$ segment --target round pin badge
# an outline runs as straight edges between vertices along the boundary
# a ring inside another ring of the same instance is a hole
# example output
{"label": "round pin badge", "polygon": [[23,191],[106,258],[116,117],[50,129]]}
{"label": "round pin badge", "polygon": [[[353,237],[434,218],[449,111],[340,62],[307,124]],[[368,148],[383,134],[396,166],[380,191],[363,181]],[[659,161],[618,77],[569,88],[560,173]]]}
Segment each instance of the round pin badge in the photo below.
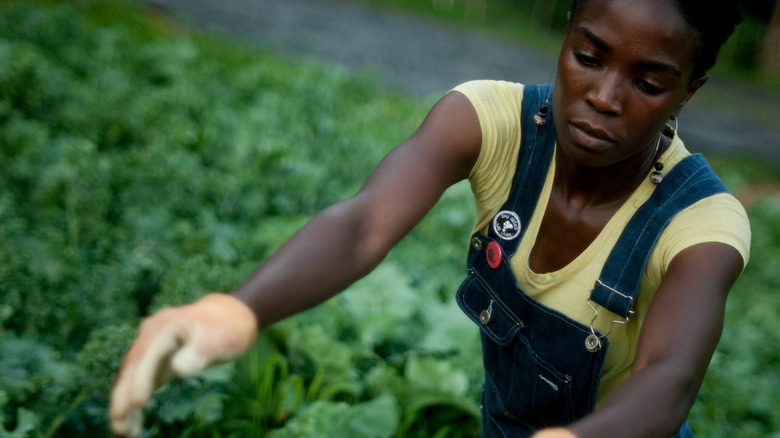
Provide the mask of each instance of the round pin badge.
{"label": "round pin badge", "polygon": [[491,241],[488,245],[486,249],[486,259],[489,266],[494,269],[498,268],[500,265],[503,257],[500,245],[495,241]]}
{"label": "round pin badge", "polygon": [[521,223],[518,214],[513,211],[507,210],[503,210],[496,214],[492,222],[494,232],[500,237],[505,240],[512,240],[518,237],[521,231]]}

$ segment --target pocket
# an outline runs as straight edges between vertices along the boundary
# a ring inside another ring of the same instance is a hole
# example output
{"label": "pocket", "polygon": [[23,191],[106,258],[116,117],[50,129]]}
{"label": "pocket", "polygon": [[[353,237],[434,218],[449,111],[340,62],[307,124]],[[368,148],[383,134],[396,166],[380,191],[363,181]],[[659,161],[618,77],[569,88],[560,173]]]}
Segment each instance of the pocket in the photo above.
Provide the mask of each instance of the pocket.
{"label": "pocket", "polygon": [[[501,429],[512,433],[540,428],[546,426],[567,424],[573,421],[572,378],[560,371],[541,355],[546,351],[553,351],[544,345],[536,345],[529,337],[523,318],[530,321],[527,311],[534,312],[534,305],[524,309],[510,308],[476,271],[472,271],[457,293],[456,300],[461,308],[481,329],[484,366],[486,373],[484,409],[492,423],[502,425]],[[513,288],[512,293],[523,293]]]}
{"label": "pocket", "polygon": [[508,309],[495,295],[491,293],[484,279],[472,269],[468,277],[461,286],[456,295],[456,300],[459,306],[465,314],[481,328],[482,332],[499,345],[509,345],[515,335],[523,327],[523,322]]}

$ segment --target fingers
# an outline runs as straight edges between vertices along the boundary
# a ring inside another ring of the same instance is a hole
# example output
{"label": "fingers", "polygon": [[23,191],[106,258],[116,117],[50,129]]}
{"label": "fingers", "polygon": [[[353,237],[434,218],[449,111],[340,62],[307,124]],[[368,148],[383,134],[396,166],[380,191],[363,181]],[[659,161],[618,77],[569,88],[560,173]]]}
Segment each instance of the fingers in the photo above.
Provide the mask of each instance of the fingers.
{"label": "fingers", "polygon": [[200,353],[198,346],[202,343],[201,339],[203,331],[203,326],[197,326],[192,334],[191,341],[173,355],[171,361],[171,369],[176,376],[184,377],[193,375],[198,372],[213,364],[208,355]]}
{"label": "fingers", "polygon": [[259,324],[254,314],[244,303],[228,294],[208,294],[197,302],[186,306],[164,309],[143,322],[137,338],[123,361],[111,398],[111,415],[112,429],[115,434],[133,436],[141,433],[143,424],[142,408],[151,397],[155,389],[175,376],[190,376],[210,366],[233,360],[250,347],[256,337]]}
{"label": "fingers", "polygon": [[112,433],[117,436],[126,436],[132,438],[139,436],[141,434],[143,427],[143,413],[141,408],[134,408],[129,410],[126,416],[121,419],[115,419],[112,417],[111,425]]}
{"label": "fingers", "polygon": [[137,406],[145,404],[149,399],[156,388],[170,378],[170,358],[185,340],[186,332],[182,330],[180,322],[170,322],[157,332],[138,362],[132,377],[131,393],[129,395],[131,405]]}
{"label": "fingers", "polygon": [[127,399],[123,397],[117,398],[116,394],[119,387],[115,387],[112,397],[111,410],[110,416],[111,420],[111,429],[114,435],[119,436],[123,436],[134,437],[140,434],[143,421],[143,414],[140,407],[131,408],[129,403],[120,407],[118,403]]}
{"label": "fingers", "polygon": [[558,427],[559,428],[550,428],[539,431],[532,436],[532,438],[578,438],[575,434],[568,430],[567,429]]}
{"label": "fingers", "polygon": [[110,411],[111,425],[112,430],[115,435],[124,436],[133,436],[132,432],[141,427],[134,424],[142,422],[142,414],[139,407],[132,408],[131,404],[132,380],[134,364],[131,359],[133,351],[131,350],[125,357],[119,375],[118,379],[112,391]]}
{"label": "fingers", "polygon": [[134,345],[127,354],[120,370],[118,379],[112,392],[110,413],[113,432],[118,435],[136,436],[141,432],[143,419],[142,408],[157,387],[172,377],[170,359],[174,352],[186,339],[186,331],[181,322],[171,321],[164,321],[164,314],[144,323]]}
{"label": "fingers", "polygon": [[143,429],[143,414],[142,409],[139,407],[131,410],[128,415],[126,421],[126,435],[131,438],[136,437],[140,435]]}

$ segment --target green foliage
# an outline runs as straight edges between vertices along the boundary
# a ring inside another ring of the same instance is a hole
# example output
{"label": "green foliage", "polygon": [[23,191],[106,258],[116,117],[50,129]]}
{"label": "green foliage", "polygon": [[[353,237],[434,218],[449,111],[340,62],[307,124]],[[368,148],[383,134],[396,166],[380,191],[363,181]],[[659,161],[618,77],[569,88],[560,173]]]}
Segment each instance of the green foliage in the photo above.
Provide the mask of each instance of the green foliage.
{"label": "green foliage", "polygon": [[[4,180],[0,195],[0,286],[3,298],[0,309],[3,381],[2,428],[16,435],[106,434],[106,407],[112,379],[140,317],[160,307],[190,301],[210,290],[228,290],[236,286],[258,262],[322,207],[352,194],[391,145],[398,143],[418,125],[428,104],[379,93],[370,78],[358,78],[318,66],[294,64],[210,38],[171,33],[129,4],[104,1],[36,3],[0,2],[0,174]],[[318,400],[384,407],[387,400],[367,391],[352,360],[363,357],[382,363],[368,347],[353,352],[348,336],[332,340],[345,348],[327,348],[331,338],[317,338],[320,327],[292,327],[272,341],[285,345],[249,384],[256,392],[240,397],[244,389],[231,384],[232,369],[165,386],[149,409],[149,433],[198,435],[215,433],[217,419],[229,431],[276,429]],[[394,342],[390,312],[376,329],[363,313],[359,326],[342,326],[341,333],[376,333],[384,345]],[[259,421],[233,400],[264,404],[279,400],[268,420]],[[342,312],[333,326],[353,318]],[[316,338],[323,342],[318,349],[309,347]],[[395,430],[399,415],[385,429]]]}
{"label": "green foliage", "polygon": [[46,414],[55,415],[62,407],[58,401],[67,389],[73,365],[59,361],[54,351],[46,345],[30,340],[24,340],[8,337],[0,341],[0,351],[4,352],[0,358],[0,388],[2,396],[3,417],[17,414],[15,432],[20,433],[28,427],[24,424],[31,424],[33,417],[27,414],[34,411],[37,417]]}
{"label": "green foliage", "polygon": [[750,209],[753,237],[750,261],[743,275],[732,290],[727,307],[727,321],[723,336],[712,362],[691,417],[692,427],[703,436],[714,437],[757,437],[780,436],[780,394],[778,390],[780,383],[780,354],[775,347],[780,341],[778,326],[780,319],[780,254],[777,250],[780,245],[780,199],[767,197]]}
{"label": "green foliage", "polygon": [[[290,63],[242,46],[177,30],[174,25],[151,18],[131,4],[106,0],[33,2],[4,0],[0,2],[0,342],[0,437],[107,436],[107,403],[114,375],[141,317],[164,306],[189,302],[211,290],[232,290],[265,257],[322,207],[352,194],[385,153],[414,130],[431,104],[384,93],[370,79],[316,65]],[[452,301],[462,273],[466,241],[473,215],[468,186],[462,183],[448,191],[438,205],[374,273],[323,305],[267,329],[250,352],[239,361],[163,387],[148,406],[145,436],[333,436],[462,437],[477,435],[482,374],[478,334]],[[768,199],[751,209],[755,237],[752,262],[732,294],[724,337],[691,418],[694,428],[708,436],[769,436],[778,429],[776,331],[780,201]],[[752,170],[728,163],[728,180],[742,186],[751,184]]]}
{"label": "green foliage", "polygon": [[10,431],[6,430],[2,427],[0,427],[0,438],[27,438],[39,425],[39,418],[32,412],[23,408],[19,408],[17,412],[17,423],[14,429]]}

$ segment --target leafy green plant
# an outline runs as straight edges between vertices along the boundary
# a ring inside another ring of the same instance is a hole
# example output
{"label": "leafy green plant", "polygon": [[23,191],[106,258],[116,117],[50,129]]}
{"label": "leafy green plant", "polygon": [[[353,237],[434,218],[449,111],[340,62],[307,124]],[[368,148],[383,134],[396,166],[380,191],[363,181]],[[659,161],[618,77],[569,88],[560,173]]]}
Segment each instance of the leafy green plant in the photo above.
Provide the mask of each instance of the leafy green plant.
{"label": "leafy green plant", "polygon": [[780,418],[776,415],[780,407],[777,389],[780,382],[780,354],[774,346],[780,340],[776,324],[780,319],[780,278],[777,273],[780,268],[780,255],[777,250],[780,245],[780,227],[777,220],[780,215],[780,200],[772,197],[766,197],[750,209],[751,224],[754,237],[751,252],[751,260],[744,273],[731,292],[727,307],[727,318],[722,340],[716,352],[691,417],[693,428],[702,435],[714,437],[738,436],[743,437],[758,437],[777,436],[780,432]]}
{"label": "leafy green plant", "polygon": [[[189,32],[147,15],[135,4],[105,0],[69,2],[4,0],[0,2],[0,308],[0,437],[108,436],[107,407],[112,380],[141,317],[164,306],[186,303],[210,291],[233,289],[263,259],[322,207],[352,194],[386,152],[416,129],[431,103],[383,92],[371,78],[313,64],[288,62],[241,45]],[[444,437],[475,436],[479,425],[479,398],[482,374],[478,333],[453,302],[454,292],[461,279],[473,209],[467,183],[450,189],[436,207],[375,272],[325,304],[265,330],[251,351],[235,363],[164,386],[147,408],[145,436],[229,437],[342,435],[347,436]],[[755,235],[752,261],[732,293],[724,336],[690,420],[696,430],[707,436],[770,436],[778,430],[776,342],[779,202],[769,197],[749,210]],[[777,173],[730,160],[716,160],[731,187],[745,187],[758,177],[776,181]]]}

